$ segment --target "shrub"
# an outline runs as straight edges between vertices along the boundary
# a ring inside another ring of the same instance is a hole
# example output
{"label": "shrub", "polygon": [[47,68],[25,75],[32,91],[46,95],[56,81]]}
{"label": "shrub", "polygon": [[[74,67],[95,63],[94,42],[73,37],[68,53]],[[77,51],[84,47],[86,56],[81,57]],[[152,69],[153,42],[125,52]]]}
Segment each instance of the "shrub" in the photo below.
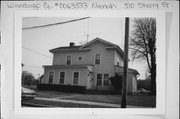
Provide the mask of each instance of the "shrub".
{"label": "shrub", "polygon": [[117,91],[121,91],[122,89],[122,76],[116,75],[114,76],[109,78],[109,80],[110,80],[114,90]]}
{"label": "shrub", "polygon": [[65,85],[51,84],[40,84],[37,86],[37,90],[42,90],[57,91],[69,92],[84,93],[85,89],[85,87],[83,86],[79,86],[69,85]]}
{"label": "shrub", "polygon": [[142,88],[147,90],[151,90],[151,80],[137,80],[137,89],[141,89]]}

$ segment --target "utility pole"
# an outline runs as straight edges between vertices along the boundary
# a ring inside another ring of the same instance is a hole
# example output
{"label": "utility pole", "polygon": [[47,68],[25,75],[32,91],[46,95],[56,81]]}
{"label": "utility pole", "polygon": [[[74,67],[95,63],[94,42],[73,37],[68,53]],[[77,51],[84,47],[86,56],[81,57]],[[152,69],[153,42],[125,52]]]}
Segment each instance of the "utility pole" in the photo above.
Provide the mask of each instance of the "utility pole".
{"label": "utility pole", "polygon": [[124,50],[124,65],[123,76],[122,95],[121,104],[121,108],[126,108],[126,102],[127,88],[127,80],[128,76],[127,78],[128,72],[128,56],[129,42],[129,17],[126,17],[125,20],[125,35]]}

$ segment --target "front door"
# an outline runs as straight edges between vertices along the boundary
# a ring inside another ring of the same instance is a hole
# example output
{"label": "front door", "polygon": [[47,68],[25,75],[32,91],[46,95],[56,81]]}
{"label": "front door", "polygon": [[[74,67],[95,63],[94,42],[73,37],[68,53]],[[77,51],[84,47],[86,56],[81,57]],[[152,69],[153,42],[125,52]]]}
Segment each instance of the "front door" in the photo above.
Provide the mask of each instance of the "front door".
{"label": "front door", "polygon": [[87,84],[87,89],[92,89],[93,78],[93,74],[91,72],[89,75],[88,73]]}

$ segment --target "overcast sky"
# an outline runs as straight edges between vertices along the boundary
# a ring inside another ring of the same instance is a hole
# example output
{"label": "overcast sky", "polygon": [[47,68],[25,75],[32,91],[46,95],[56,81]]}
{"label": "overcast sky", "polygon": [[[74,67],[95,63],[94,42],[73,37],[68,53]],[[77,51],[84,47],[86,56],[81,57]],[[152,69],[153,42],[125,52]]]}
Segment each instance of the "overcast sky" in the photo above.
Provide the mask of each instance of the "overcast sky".
{"label": "overcast sky", "polygon": [[[45,65],[52,65],[52,54],[48,51],[51,49],[58,47],[64,46],[68,46],[69,42],[73,42],[77,45],[81,44],[78,42],[82,42],[87,40],[87,34],[90,34],[88,41],[90,41],[97,37],[108,41],[116,44],[120,46],[123,51],[124,49],[124,18],[88,18],[90,19],[79,20],[81,21],[69,22],[69,23],[50,26],[37,28],[27,29],[23,29],[22,32],[22,61],[24,65],[23,70],[31,72],[36,78],[41,75],[42,75],[44,70],[43,70],[42,66]],[[44,18],[33,17],[29,18],[23,18],[23,28],[26,28],[34,26],[38,26],[55,23],[59,22],[63,22],[76,19],[80,19],[78,18],[69,18],[71,17],[65,18]],[[143,62],[139,63],[130,61],[129,63],[129,67],[132,68],[136,69],[140,74],[140,78],[145,78],[145,67],[146,67]]]}

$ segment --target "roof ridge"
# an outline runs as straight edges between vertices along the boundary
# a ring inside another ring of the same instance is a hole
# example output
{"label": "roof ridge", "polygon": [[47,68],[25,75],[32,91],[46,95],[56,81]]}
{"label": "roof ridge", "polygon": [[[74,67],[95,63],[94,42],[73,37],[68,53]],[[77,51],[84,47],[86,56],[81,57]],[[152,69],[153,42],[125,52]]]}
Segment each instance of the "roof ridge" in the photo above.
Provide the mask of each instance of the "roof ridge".
{"label": "roof ridge", "polygon": [[49,50],[52,54],[54,51],[61,50],[61,51],[66,50],[70,50],[68,51],[73,50],[74,50],[78,51],[82,49],[90,44],[94,42],[99,41],[103,43],[111,45],[116,48],[117,48],[117,50],[122,56],[123,58],[124,54],[122,50],[118,45],[111,42],[105,40],[98,37],[97,37],[92,40],[83,45],[71,46],[73,47],[68,46],[64,46],[56,48]]}

